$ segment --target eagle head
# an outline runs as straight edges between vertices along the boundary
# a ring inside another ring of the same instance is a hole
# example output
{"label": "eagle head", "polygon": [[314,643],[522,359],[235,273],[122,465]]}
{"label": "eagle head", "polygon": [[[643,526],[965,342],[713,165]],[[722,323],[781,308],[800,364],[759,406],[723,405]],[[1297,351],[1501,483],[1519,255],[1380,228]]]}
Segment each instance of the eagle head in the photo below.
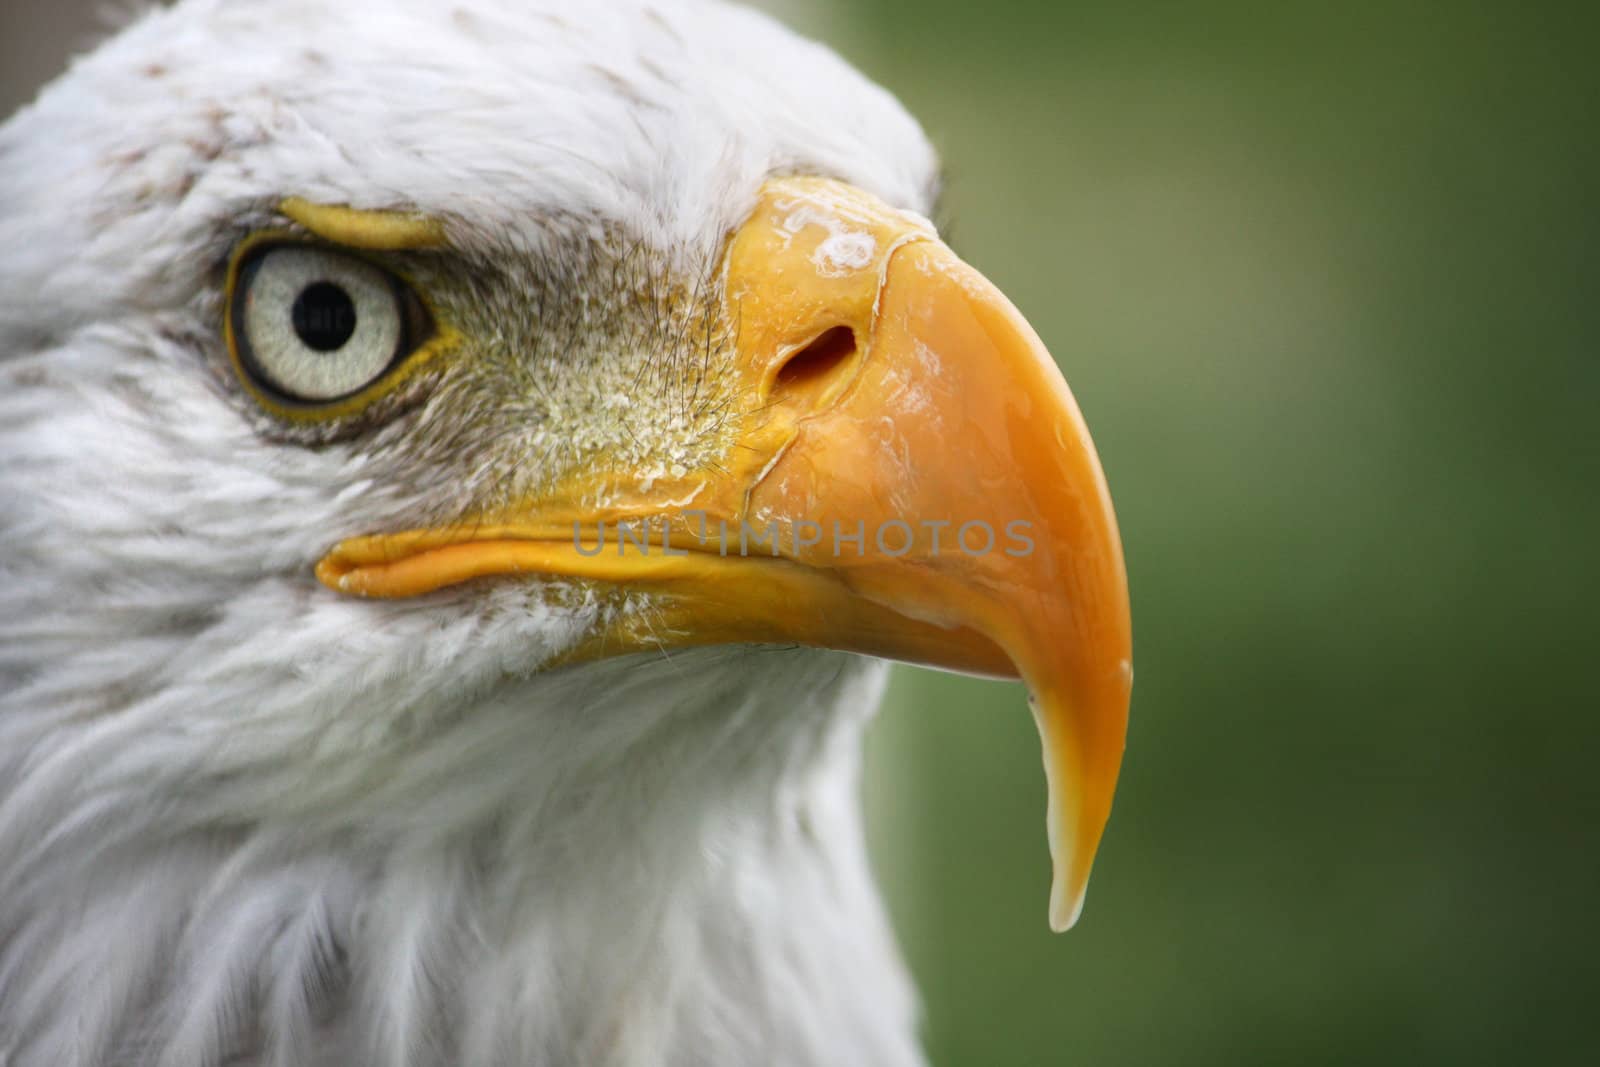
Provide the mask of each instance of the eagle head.
{"label": "eagle head", "polygon": [[185,0],[137,18],[0,128],[0,1061],[7,1063],[915,1064],[913,1009],[862,854],[855,790],[859,732],[879,697],[884,657],[1026,681],[1045,746],[1055,927],[1075,921],[1120,764],[1130,682],[1127,590],[1116,526],[1097,456],[1062,376],[1025,320],[929,224],[938,178],[935,154],[903,108],[832,54],[746,9],[692,0],[407,0],[365,8],[302,0]]}

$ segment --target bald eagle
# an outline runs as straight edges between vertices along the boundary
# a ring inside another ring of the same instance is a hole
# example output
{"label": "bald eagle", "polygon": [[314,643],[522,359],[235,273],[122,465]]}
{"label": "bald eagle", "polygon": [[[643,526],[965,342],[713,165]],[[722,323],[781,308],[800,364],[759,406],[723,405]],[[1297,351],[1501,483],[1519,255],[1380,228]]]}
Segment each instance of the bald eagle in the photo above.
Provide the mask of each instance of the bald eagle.
{"label": "bald eagle", "polygon": [[1061,374],[1021,315],[934,232],[937,159],[906,111],[830,52],[745,9],[691,0],[409,0],[357,8],[318,0],[186,0],[144,15],[69,69],[0,130],[0,1064],[34,1065],[902,1065],[919,1063],[914,1003],[865,861],[856,794],[859,740],[893,659],[1026,681],[1045,744],[1055,927],[1076,919],[1121,762],[1130,680],[1128,601],[1120,544],[1099,461]]}

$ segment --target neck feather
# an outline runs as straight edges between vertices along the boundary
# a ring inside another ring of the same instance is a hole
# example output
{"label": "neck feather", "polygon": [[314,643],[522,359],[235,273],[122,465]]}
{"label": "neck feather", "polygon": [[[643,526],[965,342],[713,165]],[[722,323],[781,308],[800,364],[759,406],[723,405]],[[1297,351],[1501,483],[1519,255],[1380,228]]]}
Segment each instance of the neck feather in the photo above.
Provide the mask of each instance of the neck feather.
{"label": "neck feather", "polygon": [[[29,811],[53,810],[50,829],[21,852],[26,863],[0,882],[0,1049],[12,1064],[118,1063],[445,1064],[917,1064],[913,1001],[866,865],[857,798],[860,731],[880,695],[882,666],[830,653],[719,648],[664,659],[628,659],[482,687],[458,708],[416,712],[411,736],[390,731],[366,753],[335,752],[348,767],[310,779],[208,780],[196,769],[153,763],[148,803],[111,805],[105,769],[45,785],[33,774],[0,795],[0,845]],[[117,715],[71,733],[37,734],[38,753],[72,772],[71,747],[93,753]],[[257,818],[237,817],[242,796],[274,796]]]}

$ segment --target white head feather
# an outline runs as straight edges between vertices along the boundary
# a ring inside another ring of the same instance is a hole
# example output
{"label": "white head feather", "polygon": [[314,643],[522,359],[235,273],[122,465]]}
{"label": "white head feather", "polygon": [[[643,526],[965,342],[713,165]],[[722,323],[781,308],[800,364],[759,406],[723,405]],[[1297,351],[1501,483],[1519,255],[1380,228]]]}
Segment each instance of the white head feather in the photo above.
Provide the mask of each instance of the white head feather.
{"label": "white head feather", "polygon": [[705,263],[772,173],[799,171],[842,177],[905,209],[929,209],[935,159],[914,122],[888,97],[828,52],[743,9],[677,0],[404,2],[361,8],[302,0],[187,0],[145,16],[75,66],[0,130],[0,978],[0,1062],[12,1067],[76,1064],[904,1064],[917,1062],[912,1002],[865,866],[855,798],[858,732],[877,699],[882,667],[838,654],[725,648],[541,674],[538,668],[597,625],[598,607],[578,594],[511,584],[388,603],[340,599],[315,584],[310,566],[338,537],[390,526],[419,500],[372,476],[370,438],[311,448],[269,439],[228,387],[218,334],[220,262],[281,197],[439,213],[460,242],[556,258],[575,229],[620,228],[669,266]]}

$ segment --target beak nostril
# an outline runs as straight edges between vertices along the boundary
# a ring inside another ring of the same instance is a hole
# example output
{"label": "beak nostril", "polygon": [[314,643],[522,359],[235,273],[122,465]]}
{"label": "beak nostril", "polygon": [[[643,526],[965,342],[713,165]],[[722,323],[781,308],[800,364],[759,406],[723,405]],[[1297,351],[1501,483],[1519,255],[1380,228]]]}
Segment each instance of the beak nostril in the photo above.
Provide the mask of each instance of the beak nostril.
{"label": "beak nostril", "polygon": [[858,351],[854,330],[845,326],[836,326],[825,331],[807,345],[791,354],[779,369],[774,379],[772,390],[774,398],[779,399],[792,395],[813,396],[824,391],[841,370],[853,364]]}

